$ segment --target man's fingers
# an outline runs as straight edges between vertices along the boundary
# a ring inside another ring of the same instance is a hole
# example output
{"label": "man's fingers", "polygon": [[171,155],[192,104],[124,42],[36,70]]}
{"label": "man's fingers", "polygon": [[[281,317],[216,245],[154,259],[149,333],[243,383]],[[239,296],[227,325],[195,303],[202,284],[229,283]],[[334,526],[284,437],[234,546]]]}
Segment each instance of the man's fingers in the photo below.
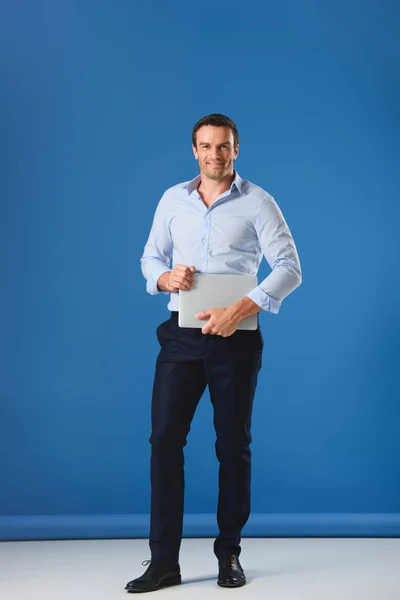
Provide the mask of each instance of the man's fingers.
{"label": "man's fingers", "polygon": [[194,286],[194,281],[193,274],[197,269],[193,266],[189,267],[185,265],[176,264],[173,268],[170,273],[170,285],[177,289],[189,290]]}
{"label": "man's fingers", "polygon": [[188,272],[189,273],[193,268],[195,271],[195,267],[189,267],[186,265],[176,264],[175,266],[174,264],[173,270]]}
{"label": "man's fingers", "polygon": [[180,274],[180,275],[184,273],[185,274],[190,276],[191,278],[196,269],[194,266],[189,267],[185,265],[181,265],[177,264],[179,265],[174,265],[172,272],[176,272]]}
{"label": "man's fingers", "polygon": [[187,278],[175,277],[177,278],[172,278],[173,285],[175,285],[175,287],[179,287],[181,289],[191,289],[194,283]]}
{"label": "man's fingers", "polygon": [[194,282],[192,276],[184,275],[180,273],[176,273],[176,274],[171,275],[171,281],[176,285],[185,289],[189,289],[193,286]]}
{"label": "man's fingers", "polygon": [[196,314],[195,315],[196,318],[201,319],[209,318],[211,316],[209,312],[209,311],[205,310],[207,311],[202,311]]}

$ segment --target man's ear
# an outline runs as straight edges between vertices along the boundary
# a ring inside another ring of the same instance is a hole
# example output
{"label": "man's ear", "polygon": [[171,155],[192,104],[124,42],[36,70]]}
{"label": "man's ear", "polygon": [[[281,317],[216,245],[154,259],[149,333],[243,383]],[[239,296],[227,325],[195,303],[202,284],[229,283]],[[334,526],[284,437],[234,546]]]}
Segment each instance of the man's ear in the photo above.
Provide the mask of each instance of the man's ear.
{"label": "man's ear", "polygon": [[197,151],[195,146],[193,145],[192,144],[192,148],[194,155],[195,159],[198,160],[197,155]]}

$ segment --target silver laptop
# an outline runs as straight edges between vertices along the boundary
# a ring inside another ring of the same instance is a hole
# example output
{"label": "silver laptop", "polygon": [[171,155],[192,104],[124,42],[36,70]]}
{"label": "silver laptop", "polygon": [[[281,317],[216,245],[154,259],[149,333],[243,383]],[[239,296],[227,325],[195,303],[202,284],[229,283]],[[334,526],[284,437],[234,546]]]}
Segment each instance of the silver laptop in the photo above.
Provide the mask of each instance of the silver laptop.
{"label": "silver laptop", "polygon": [[[226,307],[238,301],[244,297],[258,285],[258,280],[257,275],[193,273],[194,285],[190,290],[179,290],[179,311],[178,324],[180,327],[201,328],[208,322],[208,319],[197,319],[194,315],[207,309]],[[256,330],[258,326],[258,315],[254,314],[241,320],[238,326],[238,330]]]}

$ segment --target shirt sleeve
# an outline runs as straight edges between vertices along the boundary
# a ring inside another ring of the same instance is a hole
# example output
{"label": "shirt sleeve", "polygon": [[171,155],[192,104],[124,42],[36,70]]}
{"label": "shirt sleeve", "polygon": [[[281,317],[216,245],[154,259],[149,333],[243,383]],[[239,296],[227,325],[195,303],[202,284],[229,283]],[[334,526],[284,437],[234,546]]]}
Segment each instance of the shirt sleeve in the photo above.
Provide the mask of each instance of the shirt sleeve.
{"label": "shirt sleeve", "polygon": [[146,290],[149,294],[153,295],[161,293],[170,294],[170,292],[165,290],[159,290],[157,286],[157,281],[162,274],[171,270],[170,265],[173,249],[173,245],[169,227],[166,196],[165,192],[158,204],[155,212],[151,229],[143,254],[140,260],[142,273],[147,281],[146,286]]}
{"label": "shirt sleeve", "polygon": [[260,248],[272,270],[270,274],[255,288],[246,295],[264,310],[277,314],[280,309],[283,299],[302,283],[302,271],[296,247],[289,228],[278,205],[272,196],[268,195],[263,202],[257,215],[255,223],[256,231]]}

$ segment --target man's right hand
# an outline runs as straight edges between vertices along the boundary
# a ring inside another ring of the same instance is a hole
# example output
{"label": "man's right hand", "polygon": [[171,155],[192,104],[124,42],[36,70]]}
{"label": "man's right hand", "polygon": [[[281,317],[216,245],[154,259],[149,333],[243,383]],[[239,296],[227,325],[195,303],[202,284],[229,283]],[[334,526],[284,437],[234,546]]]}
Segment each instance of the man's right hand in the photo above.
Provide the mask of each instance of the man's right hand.
{"label": "man's right hand", "polygon": [[173,267],[171,271],[162,274],[159,278],[156,286],[161,290],[172,292],[178,292],[179,289],[186,290],[190,290],[194,284],[193,274],[197,269],[193,266],[190,267],[178,264]]}

